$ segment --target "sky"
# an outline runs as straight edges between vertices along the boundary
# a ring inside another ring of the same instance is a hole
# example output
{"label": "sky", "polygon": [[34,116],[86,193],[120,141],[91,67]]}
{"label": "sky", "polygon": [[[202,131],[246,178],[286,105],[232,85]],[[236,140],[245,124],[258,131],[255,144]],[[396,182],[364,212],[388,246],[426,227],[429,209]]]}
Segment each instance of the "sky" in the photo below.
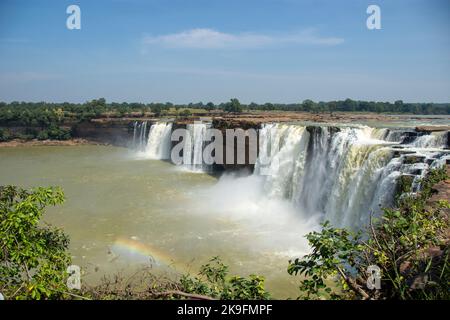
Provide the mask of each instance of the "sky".
{"label": "sky", "polygon": [[[421,102],[450,102],[450,0],[145,0],[0,0],[0,101],[23,101],[82,102],[101,97],[117,102],[223,102],[235,97],[245,103],[297,103],[307,99],[326,101],[349,98],[359,100]],[[366,25],[367,7],[373,3],[381,9],[381,30],[369,30]],[[69,16],[65,11],[69,5],[78,5],[81,11],[81,29],[69,30],[65,24]]]}

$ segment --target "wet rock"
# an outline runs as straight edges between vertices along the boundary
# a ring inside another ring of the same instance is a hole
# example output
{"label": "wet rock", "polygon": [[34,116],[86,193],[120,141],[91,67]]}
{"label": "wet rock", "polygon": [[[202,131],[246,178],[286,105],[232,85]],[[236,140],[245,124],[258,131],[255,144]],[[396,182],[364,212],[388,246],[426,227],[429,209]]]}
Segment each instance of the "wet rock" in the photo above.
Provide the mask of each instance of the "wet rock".
{"label": "wet rock", "polygon": [[428,133],[435,132],[450,131],[450,126],[419,126],[415,128],[416,132],[424,132]]}
{"label": "wet rock", "polygon": [[395,150],[393,154],[393,157],[397,158],[401,156],[402,155],[409,155],[417,153],[415,151],[407,150]]}
{"label": "wet rock", "polygon": [[415,170],[411,170],[410,173],[411,174],[417,176],[422,174],[422,169],[413,169]]}
{"label": "wet rock", "polygon": [[425,161],[426,157],[421,155],[406,155],[405,154],[403,163],[406,164],[423,163]]}
{"label": "wet rock", "polygon": [[420,134],[416,132],[411,131],[407,131],[402,134],[402,137],[401,144],[409,144],[413,142]]}

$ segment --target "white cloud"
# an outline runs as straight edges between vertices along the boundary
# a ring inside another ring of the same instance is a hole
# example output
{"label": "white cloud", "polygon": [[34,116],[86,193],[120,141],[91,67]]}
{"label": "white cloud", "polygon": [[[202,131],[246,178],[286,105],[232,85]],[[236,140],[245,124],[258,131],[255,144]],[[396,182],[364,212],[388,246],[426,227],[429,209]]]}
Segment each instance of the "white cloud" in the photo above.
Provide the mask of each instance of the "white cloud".
{"label": "white cloud", "polygon": [[274,35],[251,33],[241,33],[237,34],[225,33],[211,29],[203,28],[191,29],[177,33],[155,36],[145,36],[143,40],[144,45],[156,45],[171,48],[217,49],[242,49],[263,47],[277,45],[287,45],[291,44],[306,45],[337,45],[343,43],[344,39],[336,37],[324,37],[320,36],[312,29],[308,29],[298,33],[279,35]]}

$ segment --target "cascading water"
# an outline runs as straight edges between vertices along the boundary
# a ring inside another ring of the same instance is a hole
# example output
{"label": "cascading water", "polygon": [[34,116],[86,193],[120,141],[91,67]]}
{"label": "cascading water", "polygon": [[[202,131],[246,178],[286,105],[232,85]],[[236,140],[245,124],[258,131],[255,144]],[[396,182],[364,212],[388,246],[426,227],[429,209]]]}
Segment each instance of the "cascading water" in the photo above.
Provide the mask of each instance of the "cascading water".
{"label": "cascading water", "polygon": [[417,137],[411,144],[411,146],[419,148],[442,148],[446,146],[447,144],[447,132],[443,131],[444,132],[434,132],[430,134]]}
{"label": "cascading water", "polygon": [[145,152],[146,157],[153,159],[170,159],[171,147],[171,143],[172,123],[161,122],[157,122],[151,126],[148,136],[148,140],[146,145]]}
{"label": "cascading water", "polygon": [[[147,122],[139,123],[134,123],[133,144],[139,152],[139,157],[151,159],[158,159],[163,160],[170,159],[172,143],[171,138],[173,124],[170,122],[157,122],[152,125],[148,133],[148,138],[146,139]],[[195,123],[186,125],[186,140],[183,149],[183,162],[182,167],[188,171],[197,172],[206,172],[211,170],[211,166],[205,163],[205,159],[203,159],[203,150],[206,144],[205,137],[207,130],[212,125],[209,123]]]}
{"label": "cascading water", "polygon": [[[405,139],[403,134],[393,134],[386,129],[378,129],[366,127],[350,127],[342,128],[322,126],[307,127],[281,124],[267,124],[260,131],[260,154],[253,174],[265,177],[264,187],[269,196],[288,199],[306,216],[322,215],[324,219],[329,220],[335,225],[340,226],[358,227],[366,223],[371,212],[378,213],[381,207],[392,204],[398,177],[402,175],[410,175],[413,181],[413,189],[418,189],[420,180],[428,169],[447,158],[448,154],[434,150],[423,150],[420,154],[407,150],[415,143],[403,145],[408,149],[400,149],[399,144]],[[441,135],[433,135],[433,139],[442,143]],[[414,161],[418,163],[410,163],[412,156]],[[433,142],[434,147],[438,142]],[[396,139],[402,141],[391,141]]]}
{"label": "cascading water", "polygon": [[186,127],[188,135],[186,139],[183,151],[183,167],[193,172],[206,172],[210,170],[211,166],[205,164],[205,159],[203,159],[203,151],[205,144],[205,136],[208,128],[212,125],[208,123],[195,123],[193,124],[187,124],[187,127]]}
{"label": "cascading water", "polygon": [[[426,134],[420,134],[411,129],[372,128],[365,126],[339,127],[322,125],[310,126],[279,124],[266,124],[259,130],[259,154],[253,174],[253,181],[262,181],[265,196],[269,198],[287,200],[307,219],[317,217],[331,221],[334,225],[357,228],[366,224],[371,213],[378,214],[381,208],[392,204],[400,177],[406,177],[412,186],[412,193],[420,190],[420,181],[429,169],[445,163],[449,159],[448,142],[448,131]],[[172,123],[158,122],[152,125],[146,138],[147,122],[134,124],[133,142],[138,149],[143,151],[145,157],[153,159],[170,159],[171,144]],[[203,151],[207,143],[205,139],[210,123],[195,123],[186,125],[187,133],[182,154],[183,160],[183,168],[193,172],[204,172],[212,170],[212,166],[206,164],[203,158]]]}
{"label": "cascading water", "polygon": [[147,128],[147,121],[141,122],[137,122],[137,120],[134,124],[133,135],[133,148],[140,151],[144,150],[146,146]]}

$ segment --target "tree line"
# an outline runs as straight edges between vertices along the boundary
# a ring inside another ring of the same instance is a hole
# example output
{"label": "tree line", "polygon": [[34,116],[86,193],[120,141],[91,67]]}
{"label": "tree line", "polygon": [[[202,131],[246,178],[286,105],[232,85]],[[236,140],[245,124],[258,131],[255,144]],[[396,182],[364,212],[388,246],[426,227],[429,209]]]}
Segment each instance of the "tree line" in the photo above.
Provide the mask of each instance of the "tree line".
{"label": "tree line", "polygon": [[389,102],[362,101],[349,99],[336,101],[322,102],[316,102],[308,99],[298,103],[283,104],[275,103],[268,103],[260,104],[256,103],[244,104],[235,98],[227,102],[216,104],[212,102],[205,103],[201,102],[185,104],[161,103],[140,103],[136,102],[130,103],[126,102],[118,103],[114,102],[108,103],[103,97],[82,103],[74,103],[22,102],[0,103],[0,124],[11,121],[16,121],[24,125],[47,126],[51,123],[57,123],[67,119],[80,120],[104,116],[105,115],[122,117],[134,113],[134,115],[149,113],[159,115],[170,112],[183,111],[190,109],[200,109],[206,111],[211,111],[215,110],[227,112],[237,112],[257,110],[270,111],[278,110],[283,111],[328,112],[364,112],[387,113],[436,114],[450,114],[450,103],[408,103],[398,100],[393,103]]}
{"label": "tree line", "polygon": [[[47,140],[45,139],[64,140],[71,138],[71,127],[77,123],[94,118],[153,117],[167,116],[187,118],[193,115],[205,115],[216,112],[238,113],[256,111],[294,111],[318,113],[349,112],[404,113],[433,115],[450,115],[450,103],[405,103],[400,100],[393,102],[360,101],[349,99],[337,101],[321,102],[315,102],[308,99],[300,103],[284,104],[269,103],[259,104],[253,102],[249,104],[243,104],[236,97],[227,102],[216,104],[212,102],[205,103],[201,102],[185,104],[161,103],[130,103],[126,102],[118,103],[114,102],[108,103],[103,97],[82,103],[16,102],[0,102],[0,141],[7,141],[13,139],[21,139],[25,140],[34,139]],[[15,126],[25,128],[25,132],[17,133],[7,129]]]}

